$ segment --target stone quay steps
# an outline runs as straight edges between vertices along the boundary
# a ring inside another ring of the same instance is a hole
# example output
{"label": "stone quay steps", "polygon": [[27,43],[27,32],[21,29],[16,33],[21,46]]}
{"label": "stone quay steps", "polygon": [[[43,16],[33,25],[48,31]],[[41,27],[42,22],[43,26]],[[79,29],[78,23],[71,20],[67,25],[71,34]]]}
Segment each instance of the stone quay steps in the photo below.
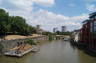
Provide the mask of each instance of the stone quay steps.
{"label": "stone quay steps", "polygon": [[21,57],[28,53],[32,51],[32,52],[36,52],[40,49],[39,48],[35,46],[31,48],[29,48],[29,49],[25,51],[20,53],[16,53],[16,51],[15,50],[6,52],[5,51],[4,55],[9,56],[17,57]]}

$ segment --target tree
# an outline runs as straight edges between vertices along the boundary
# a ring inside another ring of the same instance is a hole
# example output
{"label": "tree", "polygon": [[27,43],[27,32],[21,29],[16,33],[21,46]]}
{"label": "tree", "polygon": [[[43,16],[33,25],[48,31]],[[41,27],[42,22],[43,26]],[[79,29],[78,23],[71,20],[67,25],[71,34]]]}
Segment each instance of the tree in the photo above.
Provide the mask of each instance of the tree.
{"label": "tree", "polygon": [[9,15],[8,14],[5,10],[1,9],[0,10],[0,35],[5,35],[8,29],[7,27],[8,23],[8,19]]}
{"label": "tree", "polygon": [[61,32],[59,31],[56,32],[57,35],[61,35]]}
{"label": "tree", "polygon": [[5,10],[1,9],[0,10],[0,35],[5,35],[9,33],[18,34],[25,35],[29,35],[33,33],[36,33],[36,28],[33,27],[27,24],[25,19],[23,17],[17,16],[9,16],[9,15]]}

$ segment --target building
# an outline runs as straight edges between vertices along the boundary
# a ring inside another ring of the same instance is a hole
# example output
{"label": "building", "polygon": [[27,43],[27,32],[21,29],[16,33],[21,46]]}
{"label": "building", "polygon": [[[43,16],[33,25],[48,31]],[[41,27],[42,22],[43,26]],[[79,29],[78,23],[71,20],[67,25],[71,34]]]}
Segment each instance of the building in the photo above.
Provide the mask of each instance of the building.
{"label": "building", "polygon": [[41,29],[40,28],[40,25],[37,25],[37,30]]}
{"label": "building", "polygon": [[96,12],[95,12],[91,14],[90,15],[89,19],[90,17],[90,28],[91,38],[90,38],[92,43],[88,46],[93,50],[96,50]]}
{"label": "building", "polygon": [[80,31],[80,42],[79,43],[83,44],[86,48],[92,51],[95,51],[96,53],[96,12],[93,13],[89,15],[89,19],[84,21],[83,20],[83,25]]}
{"label": "building", "polygon": [[54,33],[57,32],[57,28],[53,28],[53,31]]}
{"label": "building", "polygon": [[66,32],[66,26],[62,26],[61,29],[62,32]]}
{"label": "building", "polygon": [[37,24],[36,29],[37,34],[42,34],[43,31],[40,27],[40,25],[38,25]]}
{"label": "building", "polygon": [[79,42],[80,38],[80,30],[74,30],[71,35],[71,39],[75,42],[77,42],[75,43]]}

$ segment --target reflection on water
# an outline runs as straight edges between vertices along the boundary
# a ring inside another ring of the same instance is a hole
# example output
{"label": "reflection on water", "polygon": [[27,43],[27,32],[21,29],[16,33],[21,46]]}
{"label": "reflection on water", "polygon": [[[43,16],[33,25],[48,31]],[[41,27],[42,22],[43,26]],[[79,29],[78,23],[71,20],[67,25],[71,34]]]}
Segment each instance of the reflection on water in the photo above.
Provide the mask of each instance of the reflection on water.
{"label": "reflection on water", "polygon": [[0,63],[96,63],[96,58],[92,57],[87,55],[81,51],[77,49],[72,47],[69,42],[59,41],[52,41],[54,42],[49,42],[45,44],[44,44],[40,47],[40,51],[36,53],[30,53],[21,58],[9,57],[5,56],[1,56],[0,59]]}

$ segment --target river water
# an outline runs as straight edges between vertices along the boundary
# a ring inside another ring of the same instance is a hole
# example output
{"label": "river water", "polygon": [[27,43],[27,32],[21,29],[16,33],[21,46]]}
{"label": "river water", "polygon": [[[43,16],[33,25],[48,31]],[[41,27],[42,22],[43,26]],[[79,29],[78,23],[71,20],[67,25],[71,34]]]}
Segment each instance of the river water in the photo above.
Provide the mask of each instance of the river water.
{"label": "river water", "polygon": [[37,53],[32,53],[32,52],[26,55],[21,58],[11,57],[4,56],[0,56],[0,63],[96,63],[96,58],[94,57],[92,57],[86,54],[82,51],[77,49],[78,48],[73,48],[70,44],[70,42],[60,41],[61,40],[57,41],[47,42],[41,46],[40,47],[40,51],[36,52]]}

